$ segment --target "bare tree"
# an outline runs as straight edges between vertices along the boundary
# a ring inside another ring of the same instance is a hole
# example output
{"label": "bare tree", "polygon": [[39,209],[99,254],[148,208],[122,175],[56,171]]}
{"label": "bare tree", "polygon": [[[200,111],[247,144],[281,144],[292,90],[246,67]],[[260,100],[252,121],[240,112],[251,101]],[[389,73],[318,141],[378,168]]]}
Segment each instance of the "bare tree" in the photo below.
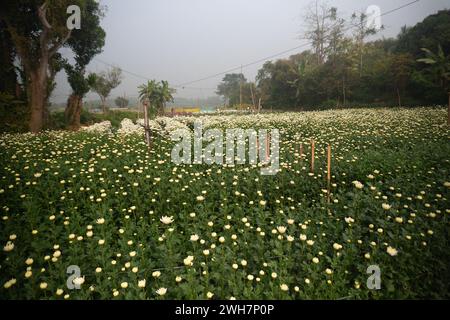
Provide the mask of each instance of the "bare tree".
{"label": "bare tree", "polygon": [[306,30],[304,34],[305,38],[311,41],[317,59],[317,63],[320,65],[326,61],[328,47],[331,45],[335,46],[336,44],[331,41],[342,31],[343,21],[337,17],[337,9],[334,7],[329,7],[327,3],[316,0],[315,2],[309,5],[306,9],[307,12],[304,17],[306,24]]}
{"label": "bare tree", "polygon": [[364,49],[365,45],[365,40],[368,36],[377,34],[377,29],[372,25],[368,25],[368,16],[364,13],[359,13],[359,16],[354,12],[351,18],[351,23],[354,29],[354,36],[358,50],[359,58],[359,67],[360,77],[362,76],[363,64]]}

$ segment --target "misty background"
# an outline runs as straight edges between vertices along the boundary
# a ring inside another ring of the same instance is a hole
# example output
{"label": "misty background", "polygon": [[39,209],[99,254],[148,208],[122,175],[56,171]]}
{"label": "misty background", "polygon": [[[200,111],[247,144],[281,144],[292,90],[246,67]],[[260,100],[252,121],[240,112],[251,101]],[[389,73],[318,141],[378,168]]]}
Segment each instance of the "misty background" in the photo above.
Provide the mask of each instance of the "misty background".
{"label": "misty background", "polygon": [[[213,104],[220,102],[215,93],[218,83],[223,79],[222,75],[201,81],[197,80],[235,68],[232,72],[239,73],[241,66],[308,43],[302,36],[306,28],[303,20],[307,6],[315,1],[309,0],[143,0],[125,1],[121,0],[102,0],[101,4],[106,7],[105,16],[101,24],[106,32],[106,42],[102,53],[95,57],[88,67],[88,72],[100,72],[112,65],[122,68],[123,78],[121,85],[112,91],[109,99],[112,100],[118,96],[124,96],[132,101],[137,98],[137,87],[148,79],[167,80],[177,91],[175,95],[176,102],[188,105],[202,103],[206,99]],[[414,4],[382,17],[383,30],[368,40],[385,37],[396,37],[403,25],[411,26],[421,21],[428,15],[449,7],[448,0],[422,0]],[[377,1],[331,0],[326,3],[338,8],[338,14],[347,19],[355,12],[365,12],[369,5],[378,5],[383,13],[412,2],[409,0],[381,0]],[[50,100],[55,104],[64,104],[71,91],[64,72],[60,72],[56,77],[57,86]],[[253,81],[264,60],[247,67],[242,68],[242,72],[249,81]],[[296,50],[289,51],[267,60],[283,59],[310,47],[306,46]],[[86,97],[86,101],[99,99],[95,93],[90,92]],[[63,50],[62,54],[70,59],[71,55],[69,50]]]}

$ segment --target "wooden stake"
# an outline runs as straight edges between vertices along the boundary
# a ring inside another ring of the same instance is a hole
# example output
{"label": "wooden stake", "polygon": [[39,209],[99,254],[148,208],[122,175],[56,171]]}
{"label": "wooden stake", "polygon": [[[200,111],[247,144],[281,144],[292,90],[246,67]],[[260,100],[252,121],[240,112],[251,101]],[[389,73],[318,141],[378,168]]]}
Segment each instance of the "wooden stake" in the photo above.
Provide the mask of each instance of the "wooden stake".
{"label": "wooden stake", "polygon": [[304,158],[303,157],[303,143],[300,143],[300,159]]}
{"label": "wooden stake", "polygon": [[271,137],[270,138],[270,134],[267,134],[266,141],[266,161],[269,161],[269,155],[270,141],[269,141]]}
{"label": "wooden stake", "polygon": [[315,152],[315,143],[314,139],[311,139],[311,173],[315,172],[314,171]]}
{"label": "wooden stake", "polygon": [[257,153],[258,159],[260,156],[260,154],[259,149],[260,151],[259,143],[259,139],[257,136],[256,141]]}
{"label": "wooden stake", "polygon": [[151,144],[151,140],[149,124],[148,109],[148,103],[146,102],[145,101],[143,105],[144,109],[144,119],[145,135],[146,143],[150,152]]}
{"label": "wooden stake", "polygon": [[330,202],[331,182],[331,146],[332,145],[328,144],[327,149],[327,192],[328,190],[327,195],[328,203]]}

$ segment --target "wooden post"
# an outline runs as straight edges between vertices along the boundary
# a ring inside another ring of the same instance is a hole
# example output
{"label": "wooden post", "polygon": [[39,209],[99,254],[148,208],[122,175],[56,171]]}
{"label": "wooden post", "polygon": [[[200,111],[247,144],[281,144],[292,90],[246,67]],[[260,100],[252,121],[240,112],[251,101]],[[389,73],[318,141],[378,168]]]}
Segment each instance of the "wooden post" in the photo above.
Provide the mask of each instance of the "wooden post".
{"label": "wooden post", "polygon": [[329,204],[330,202],[331,182],[331,146],[332,145],[328,144],[327,149],[327,198]]}
{"label": "wooden post", "polygon": [[313,139],[311,139],[311,173],[315,172],[314,171],[315,152],[315,140]]}
{"label": "wooden post", "polygon": [[257,135],[256,140],[257,156],[257,157],[259,160],[260,161],[261,161],[260,156],[260,151],[259,142],[259,138]]}
{"label": "wooden post", "polygon": [[299,150],[300,154],[300,159],[304,158],[303,157],[303,143],[300,143],[300,152]]}
{"label": "wooden post", "polygon": [[252,112],[254,113],[256,110],[256,106],[255,99],[253,91],[253,85],[251,82],[250,87],[251,94],[252,100],[253,108]]}
{"label": "wooden post", "polygon": [[143,103],[144,111],[144,123],[145,135],[146,143],[150,152],[151,144],[151,140],[149,124],[148,109],[148,101],[146,101]]}

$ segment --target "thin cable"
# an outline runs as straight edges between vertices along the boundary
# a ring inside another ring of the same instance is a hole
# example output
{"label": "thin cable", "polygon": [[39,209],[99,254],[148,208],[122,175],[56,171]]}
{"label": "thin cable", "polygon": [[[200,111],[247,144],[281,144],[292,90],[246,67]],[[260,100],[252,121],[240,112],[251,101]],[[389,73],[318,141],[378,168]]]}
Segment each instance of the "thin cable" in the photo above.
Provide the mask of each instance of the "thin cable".
{"label": "thin cable", "polygon": [[[312,42],[308,42],[296,47],[292,48],[286,50],[272,55],[252,62],[242,65],[243,68],[262,62],[284,54],[298,49],[306,46],[312,44]],[[241,66],[236,67],[232,68],[222,72],[218,73],[199,79],[183,83],[174,87],[178,87],[202,81],[222,75],[232,71],[240,70]],[[402,9],[409,6],[421,1],[419,0],[414,1],[410,2],[399,7],[383,13],[376,17],[376,18],[384,16]],[[349,30],[354,26],[350,26],[350,27],[343,29],[343,33]]]}
{"label": "thin cable", "polygon": [[[187,87],[188,85],[206,80],[217,77],[224,74],[238,70],[242,68],[246,68],[255,64],[261,63],[276,57],[287,53],[307,46],[312,44],[312,42],[307,42],[295,47],[285,50],[263,58],[256,60],[252,62],[223,71],[195,80],[190,81],[173,86],[174,88],[189,89],[195,89]],[[385,12],[374,18],[382,17],[402,9],[410,6],[416,3],[420,2],[420,0],[415,0]],[[129,74],[134,76],[140,78],[147,80],[152,80],[145,76],[129,71],[125,69],[121,68],[122,71]],[[93,60],[112,67],[115,67],[115,65],[101,60],[102,59],[94,58]],[[343,29],[343,33],[355,27],[352,25],[347,28]],[[197,89],[204,89],[209,90],[213,88],[194,88]]]}

